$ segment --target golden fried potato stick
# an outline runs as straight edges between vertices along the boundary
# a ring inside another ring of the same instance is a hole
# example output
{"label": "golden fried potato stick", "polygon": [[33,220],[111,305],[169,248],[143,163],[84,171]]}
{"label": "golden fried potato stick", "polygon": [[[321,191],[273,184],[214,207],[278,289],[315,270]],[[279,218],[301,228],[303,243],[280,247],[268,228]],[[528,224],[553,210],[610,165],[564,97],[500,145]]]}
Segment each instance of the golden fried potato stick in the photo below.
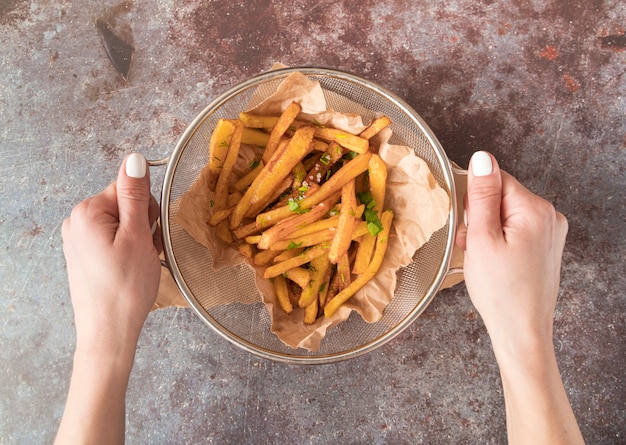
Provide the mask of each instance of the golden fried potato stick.
{"label": "golden fried potato stick", "polygon": [[253,244],[258,244],[258,242],[260,239],[261,235],[249,235],[251,236],[246,236],[244,239],[245,243],[255,245]]}
{"label": "golden fried potato stick", "polygon": [[254,254],[254,250],[253,246],[247,243],[241,243],[237,245],[237,249],[240,254],[246,258],[252,258]]}
{"label": "golden fried potato stick", "polygon": [[318,313],[319,308],[318,304],[318,300],[316,297],[305,309],[304,317],[303,320],[304,324],[312,324],[316,321]]}
{"label": "golden fried potato stick", "polygon": [[319,220],[327,214],[339,200],[339,193],[336,193],[315,206],[309,211],[284,220],[263,232],[260,240],[258,244],[258,248],[263,249],[268,249],[275,243],[286,238],[295,231]]}
{"label": "golden fried potato stick", "polygon": [[233,230],[231,226],[232,234],[238,239],[242,239],[248,236],[258,233],[259,231],[256,226],[255,221],[247,224],[240,226]]}
{"label": "golden fried potato stick", "polygon": [[336,312],[339,307],[347,301],[360,289],[376,275],[382,263],[387,247],[393,216],[392,210],[385,210],[381,216],[381,220],[383,227],[382,231],[376,236],[376,247],[373,258],[365,272],[357,276],[355,280],[327,303],[324,309],[324,315],[329,318]]}
{"label": "golden fried potato stick", "polygon": [[310,260],[310,266],[312,270],[309,285],[303,288],[302,292],[298,301],[298,307],[305,308],[318,299],[319,291],[325,277],[330,267],[330,262],[327,255],[321,255]]}
{"label": "golden fried potato stick", "polygon": [[209,225],[213,227],[217,226],[220,223],[224,220],[228,218],[231,213],[232,209],[228,208],[227,209],[215,210],[212,214],[208,222]]}
{"label": "golden fried potato stick", "polygon": [[359,134],[359,136],[365,139],[370,139],[391,124],[391,120],[386,116],[381,116],[370,123],[368,127]]}
{"label": "golden fried potato stick", "polygon": [[277,147],[280,140],[283,136],[302,109],[302,107],[297,102],[292,102],[283,112],[273,127],[262,158],[265,163],[269,161]]}
{"label": "golden fried potato stick", "polygon": [[316,127],[315,137],[330,142],[334,142],[349,150],[362,154],[369,151],[369,142],[368,140],[341,130],[332,128],[322,127]]}
{"label": "golden fried potato stick", "polygon": [[273,261],[274,258],[278,256],[281,252],[266,250],[260,250],[253,258],[253,263],[257,266],[265,266]]}
{"label": "golden fried potato stick", "polygon": [[351,244],[354,224],[354,219],[357,205],[355,193],[355,181],[353,178],[342,187],[341,196],[341,208],[336,233],[331,244],[328,257],[331,263],[336,264],[339,260],[348,250]]}
{"label": "golden fried potato stick", "polygon": [[275,125],[278,120],[279,120],[280,116],[260,115],[253,114],[248,112],[240,112],[239,119],[243,124],[247,128],[253,128],[272,129]]}
{"label": "golden fried potato stick", "polygon": [[350,266],[349,252],[346,251],[338,260],[337,264],[336,262],[337,271],[339,274],[341,281],[341,287],[342,289],[348,286],[352,281],[352,277],[351,273]]}
{"label": "golden fried potato stick", "polygon": [[270,159],[265,162],[265,166],[246,191],[244,195],[231,214],[231,229],[237,228],[245,216],[252,216],[265,206],[268,198],[275,194],[278,185],[288,178],[294,166],[299,162],[309,153],[314,127],[304,126],[299,128],[287,144],[278,148]]}
{"label": "golden fried potato stick", "polygon": [[259,161],[259,164],[255,167],[251,169],[248,173],[242,176],[234,183],[228,188],[231,193],[244,191],[253,181],[260,173],[264,166],[263,161]]}
{"label": "golden fried potato stick", "polygon": [[282,262],[286,260],[291,259],[297,256],[298,256],[304,252],[305,248],[301,248],[291,247],[281,252],[277,251],[275,252],[279,254],[278,255],[274,257],[273,262],[275,263]]}
{"label": "golden fried potato stick", "polygon": [[[328,251],[328,248],[323,246],[317,246],[306,250],[299,255],[296,256],[287,260],[276,263],[266,269],[264,273],[264,278],[271,278],[286,272],[292,268],[301,266],[309,262],[313,259],[321,255],[327,255]],[[266,252],[274,252],[269,250]]]}
{"label": "golden fried potato stick", "polygon": [[272,279],[272,281],[277,299],[280,306],[287,314],[291,313],[293,310],[293,306],[290,301],[288,289],[287,285],[286,280],[282,275],[278,275]]}
{"label": "golden fried potato stick", "polygon": [[243,128],[242,123],[235,123],[235,129],[232,136],[226,157],[223,164],[215,189],[214,206],[215,210],[220,210],[225,208],[228,197],[228,190],[232,175],[233,169],[238,157],[241,144],[241,139]]}
{"label": "golden fried potato stick", "polygon": [[283,274],[285,277],[294,282],[301,288],[304,288],[308,286],[311,279],[309,270],[305,268],[301,267],[296,267],[289,270]]}
{"label": "golden fried potato stick", "polygon": [[262,200],[250,205],[248,209],[245,214],[245,217],[255,217],[259,212],[277,199],[290,189],[293,179],[292,177],[288,176],[283,179],[283,181],[278,184],[274,190]]}
{"label": "golden fried potato stick", "polygon": [[215,188],[226,158],[233,133],[235,130],[235,125],[233,121],[223,119],[219,119],[209,141],[209,146],[208,150],[209,154],[209,171],[208,186],[211,191],[215,191]]}
{"label": "golden fried potato stick", "polygon": [[[320,187],[316,192],[299,202],[299,210],[308,210],[328,197],[339,190],[348,182],[366,170],[371,155],[368,151],[367,153],[358,155],[353,159],[349,161],[345,164]],[[289,206],[283,206],[258,215],[256,218],[257,226],[263,228],[273,225],[288,217],[293,213]],[[231,218],[231,229],[232,227],[232,216]]]}
{"label": "golden fried potato stick", "polygon": [[[369,173],[369,179],[370,193],[373,199],[374,205],[374,209],[379,215],[384,207],[387,177],[387,167],[384,161],[376,154],[372,154],[368,167]],[[354,274],[360,274],[364,272],[370,262],[374,249],[375,241],[375,237],[370,234],[363,237],[358,249],[353,268]]]}
{"label": "golden fried potato stick", "polygon": [[263,131],[255,129],[249,128],[244,128],[242,136],[242,143],[245,144],[265,148],[269,140],[270,135]]}
{"label": "golden fried potato stick", "polygon": [[[315,232],[296,237],[292,237],[275,243],[270,246],[270,250],[277,250],[277,251],[289,249],[290,247],[300,247],[304,248],[325,242],[331,243],[335,236],[336,230],[331,227]],[[362,221],[355,217],[354,228],[352,234],[352,241],[356,241],[364,235],[369,233],[366,222]]]}

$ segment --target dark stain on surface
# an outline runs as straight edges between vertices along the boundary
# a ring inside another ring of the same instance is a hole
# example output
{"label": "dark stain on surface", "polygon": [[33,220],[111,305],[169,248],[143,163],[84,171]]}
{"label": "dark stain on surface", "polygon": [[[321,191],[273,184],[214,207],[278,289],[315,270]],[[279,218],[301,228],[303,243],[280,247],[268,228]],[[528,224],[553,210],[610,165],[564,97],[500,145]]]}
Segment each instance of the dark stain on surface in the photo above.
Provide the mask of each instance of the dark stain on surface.
{"label": "dark stain on surface", "polygon": [[118,73],[123,78],[124,82],[128,82],[130,69],[134,54],[134,48],[132,44],[122,38],[112,30],[108,22],[103,19],[96,19],[96,27],[100,36],[102,43],[111,62]]}
{"label": "dark stain on surface", "polygon": [[610,35],[599,38],[600,46],[604,49],[610,49],[614,51],[622,51],[626,50],[626,34],[617,34],[613,35]]}
{"label": "dark stain on surface", "polygon": [[27,11],[29,2],[25,0],[0,0],[0,24],[8,24],[12,23],[16,21],[22,20],[27,17]]}

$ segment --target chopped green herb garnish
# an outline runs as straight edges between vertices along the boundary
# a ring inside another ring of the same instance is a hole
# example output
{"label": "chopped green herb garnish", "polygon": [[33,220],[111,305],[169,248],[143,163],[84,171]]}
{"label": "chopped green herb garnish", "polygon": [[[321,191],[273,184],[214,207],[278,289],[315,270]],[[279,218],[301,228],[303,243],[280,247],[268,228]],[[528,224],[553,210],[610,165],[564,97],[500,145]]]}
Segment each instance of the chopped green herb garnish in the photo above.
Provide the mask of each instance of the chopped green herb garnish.
{"label": "chopped green herb garnish", "polygon": [[229,142],[226,140],[224,140],[219,143],[220,148],[221,147],[227,147],[229,146]]}
{"label": "chopped green herb garnish", "polygon": [[257,167],[258,165],[259,167],[259,162],[258,160],[255,160],[251,161],[249,165],[250,169],[253,169]]}
{"label": "chopped green herb garnish", "polygon": [[326,286],[326,282],[324,282],[320,285],[319,290],[319,292],[323,292]]}
{"label": "chopped green herb garnish", "polygon": [[372,236],[376,236],[383,229],[381,220],[379,219],[378,214],[376,210],[376,203],[373,197],[370,192],[366,191],[357,194],[359,201],[366,206],[363,215],[367,223],[367,227],[369,232]]}
{"label": "chopped green herb garnish", "polygon": [[353,151],[349,151],[343,155],[342,158],[347,160],[351,160],[355,158],[355,157],[359,154]]}
{"label": "chopped green herb garnish", "polygon": [[328,153],[324,153],[320,158],[320,162],[324,165],[329,165],[330,159],[330,155],[329,157]]}
{"label": "chopped green herb garnish", "polygon": [[287,249],[292,249],[299,248],[302,244],[302,242],[298,243],[293,242],[295,241],[290,241],[289,245],[288,245]]}
{"label": "chopped green herb garnish", "polygon": [[290,211],[295,212],[299,210],[300,208],[300,206],[297,200],[293,198],[289,198],[287,202],[288,206]]}

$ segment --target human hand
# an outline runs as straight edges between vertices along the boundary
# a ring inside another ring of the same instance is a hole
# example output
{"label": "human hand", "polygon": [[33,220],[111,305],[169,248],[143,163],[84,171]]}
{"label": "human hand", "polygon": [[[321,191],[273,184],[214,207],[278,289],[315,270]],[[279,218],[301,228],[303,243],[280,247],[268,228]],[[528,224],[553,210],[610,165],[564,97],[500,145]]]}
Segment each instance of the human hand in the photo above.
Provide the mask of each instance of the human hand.
{"label": "human hand", "polygon": [[529,191],[510,175],[500,169],[494,157],[486,152],[478,152],[472,158],[470,163],[466,201],[466,226],[460,229],[457,236],[457,244],[465,251],[464,272],[467,289],[491,336],[496,354],[502,345],[519,344],[526,341],[548,342],[552,347],[552,325],[560,279],[560,267],[568,226],[565,217],[554,209],[550,203]]}
{"label": "human hand", "polygon": [[143,324],[155,301],[159,286],[161,241],[159,231],[153,236],[151,228],[155,226],[159,211],[158,202],[151,196],[149,173],[145,159],[140,153],[133,153],[125,159],[120,169],[117,180],[99,194],[85,200],[74,208],[69,218],[64,221],[62,229],[64,254],[66,258],[70,289],[75,316],[77,335],[77,351],[81,349],[96,353],[119,351],[122,347],[133,353]]}

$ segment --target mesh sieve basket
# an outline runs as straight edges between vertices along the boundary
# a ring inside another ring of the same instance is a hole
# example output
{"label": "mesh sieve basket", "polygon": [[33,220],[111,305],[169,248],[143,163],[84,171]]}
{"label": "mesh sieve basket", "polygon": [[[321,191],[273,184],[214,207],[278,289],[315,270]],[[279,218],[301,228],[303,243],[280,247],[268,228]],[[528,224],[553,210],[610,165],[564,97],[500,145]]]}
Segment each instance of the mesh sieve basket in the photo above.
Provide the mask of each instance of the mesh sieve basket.
{"label": "mesh sieve basket", "polygon": [[[416,112],[393,93],[367,80],[336,70],[300,67],[276,70],[253,77],[219,96],[206,107],[187,128],[169,159],[164,179],[161,201],[161,218],[165,262],[182,294],[199,317],[219,334],[241,348],[264,358],[295,364],[313,364],[328,363],[355,357],[379,347],[399,334],[421,314],[436,294],[448,272],[456,228],[457,205],[452,167],[436,137]],[[188,191],[208,161],[209,139],[219,118],[236,118],[239,112],[254,106],[273,93],[285,78],[296,70],[321,84],[329,108],[342,112],[355,112],[362,115],[365,123],[382,113],[391,119],[393,134],[390,143],[412,147],[417,155],[426,161],[439,184],[450,195],[451,209],[447,224],[432,235],[431,239],[416,252],[410,265],[398,271],[398,283],[393,299],[377,323],[367,323],[354,311],[346,321],[328,330],[317,352],[285,346],[270,329],[270,316],[259,295],[251,268],[244,264],[213,270],[213,261],[207,249],[198,243],[174,220],[182,195]],[[250,304],[232,302],[251,299],[259,302]]]}

